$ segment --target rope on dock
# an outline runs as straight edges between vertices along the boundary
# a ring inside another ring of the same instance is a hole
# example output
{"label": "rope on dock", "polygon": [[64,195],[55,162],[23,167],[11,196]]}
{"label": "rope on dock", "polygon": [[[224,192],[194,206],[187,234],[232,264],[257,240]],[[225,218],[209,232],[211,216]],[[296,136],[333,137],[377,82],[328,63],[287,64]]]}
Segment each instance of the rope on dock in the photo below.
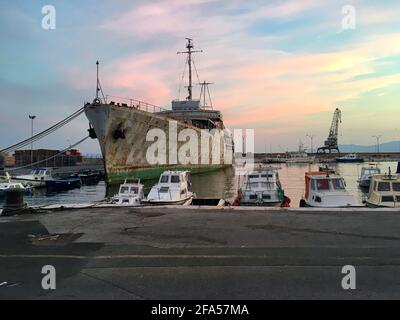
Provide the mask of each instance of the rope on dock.
{"label": "rope on dock", "polygon": [[29,168],[47,161],[52,159],[63,154],[67,151],[74,148],[75,147],[83,142],[89,138],[89,136],[86,136],[86,137],[82,139],[65,149],[54,155],[50,157],[27,165],[15,168],[7,169],[9,172],[21,169],[28,168]]}
{"label": "rope on dock", "polygon": [[64,119],[54,125],[43,131],[35,135],[30,138],[24,140],[7,148],[0,150],[0,153],[10,153],[14,151],[22,148],[48,135],[67,124],[68,123],[77,117],[84,112],[84,106]]}

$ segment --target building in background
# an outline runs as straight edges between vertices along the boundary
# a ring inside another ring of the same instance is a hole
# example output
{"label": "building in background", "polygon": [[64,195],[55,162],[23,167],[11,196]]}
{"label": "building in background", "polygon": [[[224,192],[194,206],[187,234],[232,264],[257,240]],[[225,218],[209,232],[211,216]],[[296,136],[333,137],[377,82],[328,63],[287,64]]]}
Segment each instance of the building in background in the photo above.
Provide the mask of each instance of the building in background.
{"label": "building in background", "polygon": [[[41,162],[37,164],[37,166],[50,167],[56,167],[75,166],[78,164],[82,163],[82,154],[77,150],[75,148],[60,154],[60,150],[41,149],[37,149],[32,151],[33,155],[33,163]],[[22,166],[31,165],[31,150],[17,150],[14,155],[15,159],[15,164],[17,167]]]}
{"label": "building in background", "polygon": [[15,166],[15,157],[6,153],[2,153],[1,155],[0,153],[0,168],[11,167]]}

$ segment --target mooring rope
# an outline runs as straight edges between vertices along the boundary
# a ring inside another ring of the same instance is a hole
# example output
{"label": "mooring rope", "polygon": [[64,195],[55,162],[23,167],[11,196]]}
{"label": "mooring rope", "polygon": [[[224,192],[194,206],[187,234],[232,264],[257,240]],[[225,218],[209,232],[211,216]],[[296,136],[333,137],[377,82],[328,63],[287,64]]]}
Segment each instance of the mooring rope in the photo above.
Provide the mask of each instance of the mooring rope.
{"label": "mooring rope", "polygon": [[82,106],[82,108],[76,111],[64,119],[54,125],[39,133],[35,135],[30,138],[24,140],[7,148],[0,150],[1,153],[9,153],[22,148],[48,135],[67,124],[68,123],[77,117],[84,112],[84,108]]}
{"label": "mooring rope", "polygon": [[23,166],[15,168],[7,169],[9,172],[21,169],[32,167],[41,163],[45,162],[54,158],[65,153],[67,151],[74,148],[75,147],[83,142],[90,137],[88,136],[85,137],[67,148],[52,156],[46,159],[35,162],[28,165]]}

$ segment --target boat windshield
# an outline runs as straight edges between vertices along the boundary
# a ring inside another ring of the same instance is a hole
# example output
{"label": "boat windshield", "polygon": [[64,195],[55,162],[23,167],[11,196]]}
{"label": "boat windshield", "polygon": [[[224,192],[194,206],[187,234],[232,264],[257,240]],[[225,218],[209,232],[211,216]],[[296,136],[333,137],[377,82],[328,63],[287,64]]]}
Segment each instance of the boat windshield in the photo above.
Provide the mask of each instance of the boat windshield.
{"label": "boat windshield", "polygon": [[333,188],[336,190],[344,190],[345,188],[344,182],[343,179],[337,178],[333,179],[332,180]]}
{"label": "boat windshield", "polygon": [[378,185],[378,191],[390,191],[390,183],[388,182],[379,182]]}
{"label": "boat windshield", "polygon": [[121,186],[120,189],[119,193],[124,194],[128,194],[129,192],[129,187],[125,186]]}
{"label": "boat windshield", "polygon": [[271,189],[275,188],[274,187],[274,183],[268,182],[262,182],[260,183],[262,188]]}
{"label": "boat windshield", "polygon": [[393,182],[392,187],[393,185],[393,191],[395,191],[399,192],[400,190],[400,182]]}
{"label": "boat windshield", "polygon": [[134,186],[136,187],[131,187],[130,189],[130,193],[135,194],[139,193],[138,192],[138,187]]}
{"label": "boat windshield", "polygon": [[259,186],[259,182],[248,182],[247,185],[250,189],[254,188],[258,188]]}
{"label": "boat windshield", "polygon": [[317,189],[320,191],[328,190],[330,189],[329,186],[329,180],[327,179],[317,179],[316,184],[317,182]]}
{"label": "boat windshield", "polygon": [[162,175],[160,179],[160,183],[168,183],[169,177],[168,175]]}
{"label": "boat windshield", "polygon": [[178,175],[175,175],[171,176],[171,183],[179,183],[180,179]]}
{"label": "boat windshield", "polygon": [[370,169],[365,169],[364,172],[365,175],[372,175],[380,172],[380,170],[376,168],[368,168]]}

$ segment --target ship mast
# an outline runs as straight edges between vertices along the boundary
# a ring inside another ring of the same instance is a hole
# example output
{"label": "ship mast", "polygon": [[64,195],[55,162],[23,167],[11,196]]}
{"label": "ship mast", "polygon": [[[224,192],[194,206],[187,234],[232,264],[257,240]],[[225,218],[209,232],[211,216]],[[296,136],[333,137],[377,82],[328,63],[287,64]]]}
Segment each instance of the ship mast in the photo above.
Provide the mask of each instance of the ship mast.
{"label": "ship mast", "polygon": [[186,38],[187,42],[186,49],[187,47],[187,51],[181,52],[177,52],[177,54],[188,54],[188,60],[187,58],[188,63],[189,81],[187,88],[188,90],[188,97],[185,99],[189,100],[192,100],[192,57],[192,53],[195,53],[202,52],[202,50],[196,51],[191,50],[194,48],[193,41],[192,39],[188,38]]}
{"label": "ship mast", "polygon": [[97,73],[96,76],[96,95],[94,101],[95,102],[98,104],[100,104],[102,101],[99,96],[99,92],[101,92],[104,103],[106,101],[101,85],[99,78],[99,61],[96,61],[96,69]]}
{"label": "ship mast", "polygon": [[97,59],[96,64],[97,74],[96,89],[96,98],[98,101],[99,97],[99,90],[100,92],[99,83],[99,62]]}

